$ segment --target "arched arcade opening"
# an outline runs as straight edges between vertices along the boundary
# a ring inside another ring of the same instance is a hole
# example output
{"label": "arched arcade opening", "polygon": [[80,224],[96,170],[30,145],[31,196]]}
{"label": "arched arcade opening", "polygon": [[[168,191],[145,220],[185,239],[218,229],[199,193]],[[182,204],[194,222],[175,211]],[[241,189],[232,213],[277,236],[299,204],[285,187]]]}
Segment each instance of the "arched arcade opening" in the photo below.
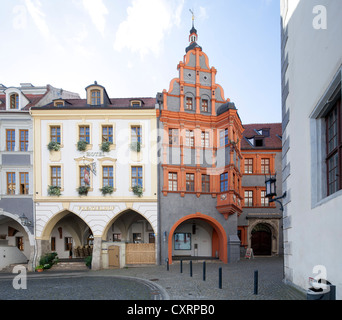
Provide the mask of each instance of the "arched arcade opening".
{"label": "arched arcade opening", "polygon": [[102,240],[103,242],[102,248],[104,253],[102,259],[104,268],[121,267],[128,265],[151,264],[156,264],[156,233],[150,221],[140,213],[132,209],[128,209],[120,213],[110,221],[104,231]]}
{"label": "arched arcade opening", "polygon": [[170,264],[174,260],[184,257],[210,258],[215,258],[220,259],[223,263],[228,263],[228,253],[227,236],[225,231],[221,224],[216,220],[209,216],[198,213],[183,217],[183,218],[176,222],[170,231],[168,241],[168,257]]}
{"label": "arched arcade opening", "polygon": [[46,225],[41,238],[44,243],[41,247],[39,254],[41,257],[44,253],[51,252],[57,252],[59,259],[68,259],[83,258],[92,255],[94,240],[93,234],[91,229],[84,220],[77,215],[71,212],[66,210],[55,215]]}
{"label": "arched arcade opening", "polygon": [[16,264],[20,263],[24,264],[28,264],[28,269],[31,270],[31,264],[34,254],[34,244],[33,229],[26,226],[22,225],[20,218],[18,215],[3,211],[1,211],[0,216],[0,250],[1,248],[0,270],[12,264]]}

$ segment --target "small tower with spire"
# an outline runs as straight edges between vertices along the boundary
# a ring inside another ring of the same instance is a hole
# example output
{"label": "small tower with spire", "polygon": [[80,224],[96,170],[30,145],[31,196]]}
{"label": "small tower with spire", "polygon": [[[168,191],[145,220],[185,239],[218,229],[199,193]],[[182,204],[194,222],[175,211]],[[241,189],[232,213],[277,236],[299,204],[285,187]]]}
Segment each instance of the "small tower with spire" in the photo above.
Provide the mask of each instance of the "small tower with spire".
{"label": "small tower with spire", "polygon": [[195,24],[195,16],[193,10],[189,9],[189,10],[192,14],[192,28],[190,31],[189,41],[190,43],[188,47],[186,49],[186,53],[191,50],[192,50],[197,47],[198,47],[202,48],[197,44],[198,36],[197,31],[194,24]]}

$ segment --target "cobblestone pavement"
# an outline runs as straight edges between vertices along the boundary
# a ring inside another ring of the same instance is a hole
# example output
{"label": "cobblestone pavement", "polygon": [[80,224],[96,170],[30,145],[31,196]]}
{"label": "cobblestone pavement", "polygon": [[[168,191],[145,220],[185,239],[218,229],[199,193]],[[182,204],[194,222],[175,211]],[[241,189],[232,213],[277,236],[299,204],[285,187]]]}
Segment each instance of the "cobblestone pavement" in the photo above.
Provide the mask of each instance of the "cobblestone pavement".
{"label": "cobblestone pavement", "polygon": [[[103,270],[95,273],[105,275],[115,275],[137,277],[151,281],[158,284],[165,289],[171,300],[306,300],[306,294],[291,286],[287,285],[282,281],[283,277],[283,262],[282,258],[275,257],[273,258],[257,258],[249,260],[243,259],[236,263],[230,264],[223,264],[215,261],[206,263],[206,280],[203,282],[203,262],[193,262],[193,276],[190,278],[190,261],[183,261],[183,273],[180,273],[180,262],[176,262],[170,265],[168,272],[166,266],[147,267],[110,270]],[[254,295],[254,271],[258,269],[258,295]],[[219,268],[222,267],[222,289],[219,289]]]}
{"label": "cobblestone pavement", "polygon": [[[193,263],[193,275],[190,277],[190,261],[183,261],[183,273],[180,273],[180,261],[170,265],[168,272],[166,266],[143,266],[118,269],[95,271],[57,273],[52,271],[41,274],[35,273],[28,273],[27,290],[15,290],[12,286],[13,274],[0,273],[0,300],[29,299],[60,300],[151,300],[281,300],[306,300],[305,293],[283,283],[283,270],[281,258],[257,258],[250,260],[243,259],[235,264],[223,264],[217,261],[206,262],[206,280],[203,282],[203,263],[199,261]],[[258,295],[254,294],[254,270],[258,270]],[[222,267],[222,289],[219,289],[219,267]]]}

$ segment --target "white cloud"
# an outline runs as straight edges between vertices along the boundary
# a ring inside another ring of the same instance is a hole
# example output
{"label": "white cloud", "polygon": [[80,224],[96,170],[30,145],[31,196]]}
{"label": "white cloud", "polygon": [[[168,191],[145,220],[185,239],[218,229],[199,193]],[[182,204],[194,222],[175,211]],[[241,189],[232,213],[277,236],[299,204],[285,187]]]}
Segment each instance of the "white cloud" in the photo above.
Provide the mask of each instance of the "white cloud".
{"label": "white cloud", "polygon": [[137,52],[143,57],[150,52],[154,53],[156,56],[159,54],[165,34],[171,30],[173,26],[179,26],[181,21],[181,13],[183,9],[184,0],[133,0],[131,5],[127,10],[127,18],[119,26],[114,44],[114,48],[116,51],[120,51],[125,48],[129,49],[133,52]]}
{"label": "white cloud", "polygon": [[206,8],[202,7],[201,7],[199,9],[199,14],[197,16],[198,19],[203,21],[204,20],[208,19],[209,18],[207,13]]}
{"label": "white cloud", "polygon": [[105,16],[109,13],[108,12],[107,8],[103,2],[103,0],[95,0],[97,1],[91,0],[82,0],[83,5],[90,16],[92,20],[93,23],[100,33],[104,36],[106,20]]}
{"label": "white cloud", "polygon": [[32,18],[33,18],[34,22],[43,36],[47,39],[49,38],[50,32],[47,24],[45,18],[45,14],[41,9],[42,5],[40,1],[38,0],[24,0],[24,2],[29,13]]}

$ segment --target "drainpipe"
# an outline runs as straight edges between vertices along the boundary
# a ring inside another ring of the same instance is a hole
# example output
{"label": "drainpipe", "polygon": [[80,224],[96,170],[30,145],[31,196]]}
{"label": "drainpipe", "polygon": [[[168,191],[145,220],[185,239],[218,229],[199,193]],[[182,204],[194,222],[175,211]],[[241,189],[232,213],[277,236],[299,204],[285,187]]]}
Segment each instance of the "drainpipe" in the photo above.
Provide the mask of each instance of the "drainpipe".
{"label": "drainpipe", "polygon": [[157,160],[158,158],[157,167],[157,195],[158,199],[157,202],[157,206],[158,214],[157,212],[158,222],[158,242],[159,240],[158,247],[159,247],[158,252],[158,264],[161,265],[162,263],[162,244],[163,238],[161,228],[161,202],[160,179],[161,175],[160,170],[161,167],[160,162],[160,157],[158,157],[159,148],[160,144],[160,141],[158,141],[159,137],[160,127],[160,120],[162,109],[163,99],[163,95],[162,93],[158,93],[156,98],[159,106],[159,115],[157,118]]}

